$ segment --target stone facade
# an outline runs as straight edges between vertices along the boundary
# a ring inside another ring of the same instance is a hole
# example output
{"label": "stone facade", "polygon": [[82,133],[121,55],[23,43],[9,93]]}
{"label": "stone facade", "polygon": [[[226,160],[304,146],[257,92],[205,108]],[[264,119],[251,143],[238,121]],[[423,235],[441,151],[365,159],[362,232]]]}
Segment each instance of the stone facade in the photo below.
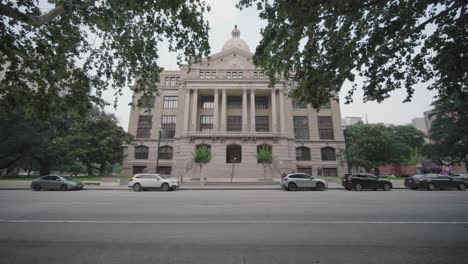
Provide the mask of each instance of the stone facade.
{"label": "stone facade", "polygon": [[[165,71],[161,73],[160,96],[156,97],[154,107],[148,110],[135,108],[131,110],[128,132],[136,136],[135,142],[126,148],[127,157],[124,161],[122,174],[129,175],[141,172],[155,172],[159,163],[159,172],[179,177],[192,178],[200,178],[198,165],[192,163],[192,151],[201,144],[208,145],[214,155],[213,159],[203,170],[203,177],[214,178],[278,178],[282,172],[303,171],[316,175],[343,175],[347,169],[346,165],[339,161],[339,154],[345,149],[339,103],[334,100],[318,112],[309,105],[305,107],[297,106],[287,95],[294,83],[284,80],[279,82],[273,87],[268,87],[268,80],[262,71],[252,64],[252,55],[246,43],[241,39],[239,30],[235,28],[232,33],[232,38],[226,42],[221,52],[212,55],[201,62],[192,66],[190,71],[184,66],[178,71]],[[267,145],[272,148],[273,162],[264,169],[263,164],[257,163],[256,152],[259,145]],[[159,130],[162,134],[160,144],[160,158],[157,162]],[[240,153],[230,150],[241,147]],[[296,157],[297,147],[300,151],[300,157]],[[134,101],[140,97],[136,93]]]}

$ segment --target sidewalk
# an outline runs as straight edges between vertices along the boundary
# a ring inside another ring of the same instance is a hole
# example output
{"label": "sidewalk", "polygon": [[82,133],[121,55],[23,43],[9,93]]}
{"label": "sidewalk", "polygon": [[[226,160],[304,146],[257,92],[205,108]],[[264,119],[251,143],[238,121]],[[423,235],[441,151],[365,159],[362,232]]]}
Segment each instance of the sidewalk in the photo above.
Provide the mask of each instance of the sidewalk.
{"label": "sidewalk", "polygon": [[[205,181],[203,186],[199,181],[193,181],[181,183],[179,190],[282,190],[279,181],[270,180],[270,181],[257,181],[238,181],[232,183],[224,181],[209,182]],[[105,184],[97,182],[85,182],[85,190],[130,190],[127,185]],[[2,180],[0,183],[0,190],[23,190],[30,189],[30,181],[14,181]],[[328,190],[340,190],[344,189],[339,183],[328,181]],[[406,189],[402,181],[393,181],[393,189]]]}

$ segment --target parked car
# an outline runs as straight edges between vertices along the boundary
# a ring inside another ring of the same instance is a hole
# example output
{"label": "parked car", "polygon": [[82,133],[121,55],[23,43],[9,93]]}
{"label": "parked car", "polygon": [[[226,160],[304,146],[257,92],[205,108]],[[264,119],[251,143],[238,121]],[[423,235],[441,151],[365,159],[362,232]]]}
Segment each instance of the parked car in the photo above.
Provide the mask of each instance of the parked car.
{"label": "parked car", "polygon": [[171,178],[163,176],[159,174],[136,174],[129,180],[128,187],[132,188],[135,191],[140,191],[148,189],[154,189],[158,188],[164,191],[174,190],[179,187],[179,183],[178,179]]}
{"label": "parked car", "polygon": [[454,174],[456,175],[451,175],[453,178],[462,180],[466,182],[468,182],[468,174]]}
{"label": "parked car", "polygon": [[468,186],[462,179],[458,179],[455,177],[433,174],[418,174],[420,175],[415,175],[406,179],[405,180],[405,186],[415,190],[419,188],[424,188],[429,190],[444,189],[454,189],[465,190]]}
{"label": "parked car", "polygon": [[283,189],[290,191],[295,191],[299,189],[300,188],[306,188],[313,189],[318,191],[322,191],[328,188],[327,182],[325,180],[311,176],[307,174],[303,173],[292,173],[287,175],[281,179],[281,185]]}
{"label": "parked car", "polygon": [[60,190],[64,191],[69,190],[79,190],[83,189],[83,183],[80,181],[68,176],[47,175],[39,178],[35,179],[31,182],[31,187],[34,191],[47,190]]}
{"label": "parked car", "polygon": [[378,177],[372,174],[366,173],[356,173],[354,174],[345,174],[342,180],[342,185],[345,189],[349,190],[353,190],[360,191],[365,189],[369,189],[373,190],[382,189],[389,192],[392,188],[392,183],[389,181]]}

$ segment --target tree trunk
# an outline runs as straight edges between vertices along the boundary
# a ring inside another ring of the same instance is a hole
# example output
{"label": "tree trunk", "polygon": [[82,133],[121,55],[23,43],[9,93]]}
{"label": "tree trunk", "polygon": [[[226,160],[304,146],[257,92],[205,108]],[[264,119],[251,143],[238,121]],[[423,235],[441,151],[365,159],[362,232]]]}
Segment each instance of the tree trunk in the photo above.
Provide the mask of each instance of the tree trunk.
{"label": "tree trunk", "polygon": [[104,162],[100,164],[99,172],[99,176],[105,176],[106,173],[107,175],[108,167],[106,162]]}
{"label": "tree trunk", "polygon": [[39,160],[39,162],[40,170],[39,168],[40,176],[46,175],[50,175],[51,165],[49,160]]}

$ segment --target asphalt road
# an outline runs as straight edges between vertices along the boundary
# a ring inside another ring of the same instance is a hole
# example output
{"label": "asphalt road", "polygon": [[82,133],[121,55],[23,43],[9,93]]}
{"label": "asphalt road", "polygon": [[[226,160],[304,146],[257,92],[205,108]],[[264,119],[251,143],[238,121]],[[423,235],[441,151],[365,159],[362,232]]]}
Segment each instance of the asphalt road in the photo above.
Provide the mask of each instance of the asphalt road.
{"label": "asphalt road", "polygon": [[5,191],[0,191],[0,263],[7,263],[354,263],[468,263],[468,191],[412,191],[408,190],[348,192],[339,190],[322,192],[248,191],[178,191],[174,192],[86,191],[58,192]]}

